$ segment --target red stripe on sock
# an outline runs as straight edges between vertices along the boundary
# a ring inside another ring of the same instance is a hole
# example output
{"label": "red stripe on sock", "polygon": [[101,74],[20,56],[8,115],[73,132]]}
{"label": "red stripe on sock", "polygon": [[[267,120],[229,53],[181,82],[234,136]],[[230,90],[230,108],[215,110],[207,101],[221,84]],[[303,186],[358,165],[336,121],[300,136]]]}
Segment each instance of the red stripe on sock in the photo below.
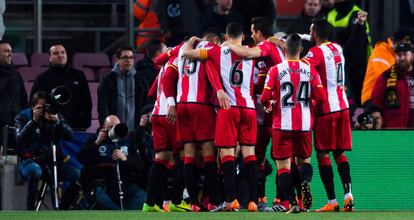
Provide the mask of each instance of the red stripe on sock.
{"label": "red stripe on sock", "polygon": [[318,158],[318,165],[323,166],[331,166],[331,162],[330,157],[321,157],[323,158]]}
{"label": "red stripe on sock", "polygon": [[184,157],[184,164],[195,164],[195,158],[189,157]]}
{"label": "red stripe on sock", "polygon": [[259,167],[260,172],[261,171],[265,170],[265,165],[264,164],[260,164]]}
{"label": "red stripe on sock", "polygon": [[170,170],[174,170],[175,169],[175,165],[170,163],[168,163],[166,168]]}
{"label": "red stripe on sock", "polygon": [[252,161],[256,161],[256,156],[254,155],[250,155],[244,158],[244,164],[248,164],[247,163]]}
{"label": "red stripe on sock", "polygon": [[221,163],[222,165],[227,162],[234,161],[235,161],[235,157],[233,156],[225,156],[221,159]]}
{"label": "red stripe on sock", "polygon": [[216,162],[216,157],[214,156],[205,156],[204,158],[204,162]]}
{"label": "red stripe on sock", "polygon": [[343,153],[335,157],[335,160],[336,164],[345,163],[343,162],[348,162],[347,158]]}
{"label": "red stripe on sock", "polygon": [[289,169],[280,169],[279,171],[278,169],[277,175],[279,176],[284,173],[288,173],[289,175],[290,171]]}
{"label": "red stripe on sock", "polygon": [[157,163],[161,164],[165,166],[167,166],[168,162],[169,161],[159,159],[155,159],[154,162]]}

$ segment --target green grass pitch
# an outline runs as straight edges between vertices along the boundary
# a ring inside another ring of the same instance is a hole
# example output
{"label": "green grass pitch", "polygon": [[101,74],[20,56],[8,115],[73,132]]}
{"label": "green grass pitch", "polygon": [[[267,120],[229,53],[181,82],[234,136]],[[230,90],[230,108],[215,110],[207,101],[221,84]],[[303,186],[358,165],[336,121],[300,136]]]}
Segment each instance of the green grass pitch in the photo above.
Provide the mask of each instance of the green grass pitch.
{"label": "green grass pitch", "polygon": [[391,212],[391,211],[384,212],[358,211],[351,213],[318,213],[312,212],[308,213],[292,214],[288,215],[284,213],[256,213],[242,212],[200,213],[145,213],[138,211],[127,211],[123,212],[117,211],[64,211],[56,212],[52,211],[30,212],[0,212],[0,220],[13,220],[17,219],[28,220],[56,220],[54,219],[63,220],[165,220],[234,220],[264,220],[266,219],[277,220],[344,220],[358,219],[359,220],[374,220],[378,219],[391,220],[414,219],[414,211]]}

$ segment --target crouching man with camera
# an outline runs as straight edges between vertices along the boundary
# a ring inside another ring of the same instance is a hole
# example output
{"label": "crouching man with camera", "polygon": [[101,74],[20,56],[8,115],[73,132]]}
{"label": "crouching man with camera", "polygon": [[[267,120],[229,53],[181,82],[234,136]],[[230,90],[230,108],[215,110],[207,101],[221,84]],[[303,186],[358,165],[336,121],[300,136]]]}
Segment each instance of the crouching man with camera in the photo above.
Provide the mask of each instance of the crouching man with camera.
{"label": "crouching man with camera", "polygon": [[114,115],[110,115],[105,118],[103,128],[99,132],[97,136],[88,141],[78,154],[78,160],[82,163],[84,167],[81,172],[81,181],[88,196],[92,196],[93,201],[101,208],[112,210],[117,210],[121,209],[134,210],[142,209],[143,204],[146,199],[146,193],[137,183],[144,173],[145,166],[142,159],[138,154],[136,147],[130,144],[130,138],[124,138],[128,133],[128,129],[126,125],[120,122],[119,118]]}
{"label": "crouching man with camera", "polygon": [[[38,182],[42,179],[48,182],[49,186],[53,187],[53,158],[52,145],[58,143],[61,139],[65,140],[69,140],[73,137],[73,132],[66,120],[52,109],[50,104],[51,102],[49,95],[43,91],[38,91],[33,96],[31,100],[30,107],[22,111],[15,117],[16,137],[19,149],[19,153],[21,158],[20,167],[20,171],[23,176],[28,182],[28,188],[26,204],[28,210],[34,210],[38,187]],[[59,178],[74,183],[79,177],[79,170],[64,162],[63,156],[58,155],[56,166],[60,169],[55,169],[63,172],[58,172]],[[64,198],[62,198],[62,204]]]}

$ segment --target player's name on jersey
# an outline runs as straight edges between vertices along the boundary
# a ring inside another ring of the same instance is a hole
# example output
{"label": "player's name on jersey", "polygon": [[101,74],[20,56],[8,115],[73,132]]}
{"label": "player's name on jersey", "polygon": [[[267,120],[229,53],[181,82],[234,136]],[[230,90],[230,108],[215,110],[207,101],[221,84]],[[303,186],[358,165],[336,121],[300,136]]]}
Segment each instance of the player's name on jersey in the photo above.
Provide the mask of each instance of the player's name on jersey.
{"label": "player's name on jersey", "polygon": [[289,69],[282,70],[279,74],[279,80],[282,80],[284,76],[285,77],[288,74],[299,74],[299,73],[304,75],[311,79],[312,80],[313,80],[313,76],[311,76],[310,71],[307,70],[302,68],[294,69],[287,68]]}

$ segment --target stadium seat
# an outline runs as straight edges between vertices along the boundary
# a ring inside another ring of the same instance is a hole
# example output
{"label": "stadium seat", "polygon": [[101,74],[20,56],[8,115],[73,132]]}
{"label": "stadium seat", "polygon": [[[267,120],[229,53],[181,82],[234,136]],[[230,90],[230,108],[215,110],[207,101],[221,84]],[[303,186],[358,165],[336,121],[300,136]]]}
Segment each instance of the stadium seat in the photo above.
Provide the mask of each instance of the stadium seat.
{"label": "stadium seat", "polygon": [[34,67],[48,67],[49,65],[49,54],[47,53],[33,53],[31,56],[31,66]]}
{"label": "stadium seat", "polygon": [[81,69],[90,68],[93,72],[94,78],[94,82],[100,79],[100,69],[102,68],[106,68],[110,67],[110,62],[108,56],[104,53],[75,53],[73,57],[73,60],[72,65],[74,68]]}
{"label": "stadium seat", "polygon": [[36,78],[41,73],[47,69],[49,67],[43,67],[38,66],[34,67],[20,67],[19,70],[18,70],[22,77],[25,82],[33,82]]}
{"label": "stadium seat", "polygon": [[24,82],[25,89],[28,97],[30,96],[30,93],[33,86],[33,82]]}
{"label": "stadium seat", "polygon": [[[142,53],[135,53],[134,56],[134,63],[138,62],[140,60],[144,57],[144,54]],[[115,65],[117,58],[116,59],[116,54],[113,54],[111,58],[112,67],[114,65]]]}
{"label": "stadium seat", "polygon": [[12,62],[15,67],[18,68],[22,66],[28,66],[28,60],[25,54],[24,53],[16,52],[14,54],[13,52],[12,58]]}
{"label": "stadium seat", "polygon": [[91,126],[85,131],[91,133],[96,133],[96,132],[100,125],[99,122],[100,121],[96,119],[92,119],[91,122]]}
{"label": "stadium seat", "polygon": [[89,89],[91,94],[92,104],[92,119],[98,119],[97,104],[98,94],[97,96],[97,91],[99,84],[100,83],[93,82],[89,82],[88,85],[89,85]]}
{"label": "stadium seat", "polygon": [[84,74],[88,82],[97,82],[97,79],[94,72],[91,68],[83,67],[81,68],[76,68],[84,72]]}

